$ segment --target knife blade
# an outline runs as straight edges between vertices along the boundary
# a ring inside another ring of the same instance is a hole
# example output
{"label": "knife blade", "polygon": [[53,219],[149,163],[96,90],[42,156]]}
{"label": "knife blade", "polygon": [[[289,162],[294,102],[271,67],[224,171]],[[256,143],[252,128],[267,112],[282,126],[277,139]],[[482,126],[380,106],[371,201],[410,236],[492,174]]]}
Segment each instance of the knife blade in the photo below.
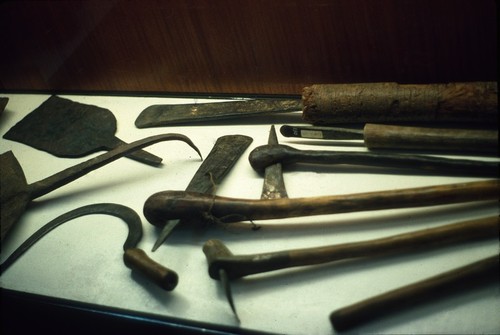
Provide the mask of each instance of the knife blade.
{"label": "knife blade", "polygon": [[146,108],[140,113],[135,122],[136,127],[143,128],[202,122],[208,121],[232,119],[272,113],[279,113],[301,111],[302,107],[301,99],[286,99],[264,98],[262,99],[250,99],[221,102],[194,104],[152,105]]}
{"label": "knife blade", "polygon": [[[231,169],[239,158],[248,147],[253,140],[251,137],[243,135],[227,135],[218,138],[214,146],[211,151],[200,166],[185,190],[188,191],[194,191],[209,194],[213,194],[217,185],[218,185]],[[181,220],[168,220],[162,230],[152,249],[153,252],[165,241],[175,227],[179,224]]]}

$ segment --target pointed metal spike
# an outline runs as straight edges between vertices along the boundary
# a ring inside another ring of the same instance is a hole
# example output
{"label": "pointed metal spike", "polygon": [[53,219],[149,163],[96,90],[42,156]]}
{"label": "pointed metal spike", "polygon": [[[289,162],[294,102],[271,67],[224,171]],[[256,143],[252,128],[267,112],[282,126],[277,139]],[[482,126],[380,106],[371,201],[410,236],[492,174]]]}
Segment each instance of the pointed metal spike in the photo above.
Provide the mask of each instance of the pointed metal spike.
{"label": "pointed metal spike", "polygon": [[224,269],[219,269],[219,276],[225,292],[226,297],[228,301],[238,323],[240,322],[240,320],[236,310],[232,295],[229,279],[227,273]]}
{"label": "pointed metal spike", "polygon": [[152,252],[156,251],[165,241],[180,221],[181,220],[169,220],[162,229],[157,240],[156,240],[152,249]]}

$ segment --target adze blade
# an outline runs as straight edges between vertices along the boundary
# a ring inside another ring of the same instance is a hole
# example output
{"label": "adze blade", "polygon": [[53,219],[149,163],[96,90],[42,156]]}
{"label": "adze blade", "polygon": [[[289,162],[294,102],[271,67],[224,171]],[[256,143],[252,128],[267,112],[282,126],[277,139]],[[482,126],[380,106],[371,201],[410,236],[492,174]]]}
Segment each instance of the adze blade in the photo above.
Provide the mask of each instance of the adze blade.
{"label": "adze blade", "polygon": [[[244,135],[229,135],[218,138],[214,146],[197,171],[188,185],[185,191],[194,191],[212,195],[215,191],[215,188],[222,180],[234,165],[239,158],[252,142],[252,138]],[[163,243],[175,227],[179,224],[180,220],[171,220],[167,221],[152,249],[153,252]]]}

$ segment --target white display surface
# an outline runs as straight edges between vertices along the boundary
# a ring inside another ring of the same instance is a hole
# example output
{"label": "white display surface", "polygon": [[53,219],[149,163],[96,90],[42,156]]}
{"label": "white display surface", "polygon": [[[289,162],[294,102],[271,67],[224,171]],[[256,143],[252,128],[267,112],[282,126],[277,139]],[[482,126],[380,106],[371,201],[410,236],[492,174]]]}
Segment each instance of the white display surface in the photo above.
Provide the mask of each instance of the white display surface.
{"label": "white display surface", "polygon": [[[417,253],[288,269],[251,276],[232,282],[233,295],[241,323],[236,322],[219,282],[209,278],[202,246],[210,238],[220,239],[236,254],[248,254],[320,246],[372,239],[500,213],[497,201],[407,209],[388,210],[255,222],[263,228],[253,231],[249,223],[201,228],[179,227],[155,253],[150,251],[160,231],[147,222],[142,213],[144,201],[154,193],[166,190],[184,190],[202,162],[194,151],[181,141],[168,141],[144,149],[163,158],[163,166],[152,167],[127,158],[121,158],[71,183],[35,200],[2,244],[2,262],[25,240],[39,228],[59,215],[81,206],[104,202],[118,203],[134,209],[143,219],[144,236],[139,246],[152,258],[179,273],[179,284],[173,292],[165,292],[130,272],[121,259],[128,227],[119,219],[103,215],[86,216],[66,223],[51,232],[36,244],[0,277],[2,288],[187,320],[281,334],[335,334],[328,317],[334,310],[387,291],[496,254],[499,250],[498,240],[460,244]],[[271,123],[278,128],[289,121],[283,116],[273,116],[265,120],[243,119],[218,125],[214,124],[137,129],[133,123],[143,109],[153,104],[202,103],[210,100],[187,98],[60,95],[74,101],[106,108],[113,112],[118,122],[117,137],[128,143],[152,135],[163,133],[179,133],[188,136],[206,157],[219,136],[237,134],[248,135],[254,140],[217,190],[216,195],[260,199],[263,179],[249,164],[248,155],[253,148],[266,144]],[[352,333],[405,334],[446,334],[500,333],[500,285],[495,284],[432,302],[356,328]],[[445,184],[482,179],[425,175],[394,174],[394,170],[353,168],[348,166],[316,167],[295,165],[285,168],[285,182],[289,198],[353,193]],[[64,159],[13,141],[1,138],[0,153],[12,150],[22,167],[28,183],[32,183],[90,158]],[[0,94],[10,100],[0,117],[0,132],[2,136],[14,125],[50,96],[42,94]],[[365,151],[362,142],[354,141],[355,145],[330,145],[334,142],[285,138],[278,133],[279,142],[301,149]],[[469,157],[490,160],[494,158]]]}

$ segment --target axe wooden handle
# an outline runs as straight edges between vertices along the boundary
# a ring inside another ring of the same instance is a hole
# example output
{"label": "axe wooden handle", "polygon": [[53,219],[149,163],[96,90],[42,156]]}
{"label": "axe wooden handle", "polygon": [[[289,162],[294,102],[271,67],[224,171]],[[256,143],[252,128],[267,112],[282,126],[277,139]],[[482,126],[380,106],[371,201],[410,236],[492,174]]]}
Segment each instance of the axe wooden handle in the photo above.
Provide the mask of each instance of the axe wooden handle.
{"label": "axe wooden handle", "polygon": [[496,82],[475,82],[436,84],[399,84],[391,82],[382,83],[334,84],[322,84],[305,87],[303,91],[303,119],[307,122],[318,124],[385,122],[422,122],[445,123],[450,122],[482,124],[498,124],[498,91]]}
{"label": "axe wooden handle", "polygon": [[166,220],[175,219],[193,219],[205,221],[226,222],[231,222],[251,220],[272,219],[363,211],[427,206],[498,199],[499,195],[499,180],[494,180],[481,181],[382,191],[328,196],[297,198],[291,199],[287,198],[262,200],[233,198],[209,195],[194,192],[172,191],[165,191],[154,194],[147,199],[144,205],[143,211],[146,218],[150,223],[161,226]]}

